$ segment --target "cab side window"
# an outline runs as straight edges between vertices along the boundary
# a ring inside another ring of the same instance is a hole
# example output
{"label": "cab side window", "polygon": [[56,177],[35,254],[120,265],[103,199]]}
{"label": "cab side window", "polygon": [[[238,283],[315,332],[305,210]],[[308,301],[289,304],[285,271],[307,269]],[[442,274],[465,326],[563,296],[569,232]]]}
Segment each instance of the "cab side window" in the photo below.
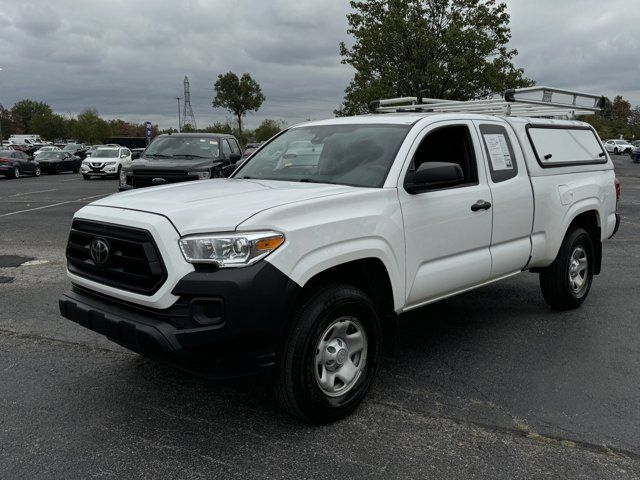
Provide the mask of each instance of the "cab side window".
{"label": "cab side window", "polygon": [[476,158],[469,129],[466,125],[452,125],[438,128],[430,132],[424,137],[414,155],[405,179],[405,184],[411,184],[416,171],[425,162],[445,162],[459,165],[464,175],[464,181],[448,188],[459,188],[478,184],[478,175]]}
{"label": "cab side window", "polygon": [[241,154],[241,151],[239,146],[236,140],[231,138],[229,140],[230,147],[232,152],[236,154]]}
{"label": "cab side window", "polygon": [[224,158],[229,158],[232,152],[231,147],[230,147],[228,142],[227,139],[222,139],[222,150]]}

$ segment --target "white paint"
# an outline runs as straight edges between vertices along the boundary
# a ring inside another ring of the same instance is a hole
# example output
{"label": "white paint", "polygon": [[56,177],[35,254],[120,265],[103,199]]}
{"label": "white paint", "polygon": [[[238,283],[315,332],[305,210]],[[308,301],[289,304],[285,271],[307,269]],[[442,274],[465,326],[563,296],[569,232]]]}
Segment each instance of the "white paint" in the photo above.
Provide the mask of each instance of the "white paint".
{"label": "white paint", "polygon": [[[571,221],[583,211],[597,210],[604,242],[615,226],[615,194],[613,166],[607,155],[606,163],[545,168],[538,163],[526,132],[527,125],[586,126],[583,122],[464,114],[444,114],[422,115],[416,113],[339,118],[311,123],[317,125],[365,123],[412,125],[391,167],[383,188],[362,188],[327,184],[231,179],[206,180],[131,191],[100,200],[77,211],[76,217],[147,229],[155,239],[168,271],[168,279],[157,293],[149,297],[118,289],[72,275],[74,282],[111,296],[154,308],[167,308],[176,300],[171,291],[178,281],[194,268],[184,260],[177,243],[182,235],[227,231],[277,230],[284,233],[287,241],[266,260],[303,287],[315,274],[345,262],[367,258],[378,259],[388,271],[397,313],[519,273],[530,262],[528,267],[547,266],[554,260]],[[469,127],[478,166],[478,184],[411,195],[403,187],[405,175],[421,139],[433,129],[445,125],[465,125]],[[507,138],[513,148],[512,163],[518,167],[518,175],[495,184],[488,172],[491,159],[484,149],[477,125],[487,123],[503,126],[508,135],[498,140],[503,160]],[[491,201],[492,209],[473,212],[469,207],[479,200]],[[559,189],[561,185],[572,193],[561,198]]]}
{"label": "white paint", "polygon": [[32,260],[22,264],[21,266],[33,266],[42,265],[50,263],[50,261],[46,260]]}
{"label": "white paint", "polygon": [[14,212],[4,213],[6,214],[0,214],[0,217],[4,217],[11,216],[23,213],[45,209],[51,208],[72,203],[80,202],[100,197],[108,195],[112,195],[108,193],[109,194],[103,194],[92,196],[82,198],[53,204],[22,210]]}
{"label": "white paint", "polygon": [[29,192],[18,193],[18,194],[11,195],[7,198],[23,196],[28,195],[34,194],[45,193],[50,192],[57,191],[57,189],[47,189],[49,190],[44,190]]}

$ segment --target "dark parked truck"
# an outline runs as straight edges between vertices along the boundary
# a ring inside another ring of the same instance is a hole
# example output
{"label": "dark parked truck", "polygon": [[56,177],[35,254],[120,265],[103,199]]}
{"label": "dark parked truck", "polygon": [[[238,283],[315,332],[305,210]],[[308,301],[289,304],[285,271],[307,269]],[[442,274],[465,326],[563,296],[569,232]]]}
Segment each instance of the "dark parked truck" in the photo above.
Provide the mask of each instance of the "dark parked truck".
{"label": "dark parked truck", "polygon": [[241,159],[241,152],[237,139],[231,135],[198,133],[163,134],[156,138],[150,146],[143,152],[141,156],[121,171],[119,189],[123,190],[196,180],[228,176],[235,168],[236,163]]}

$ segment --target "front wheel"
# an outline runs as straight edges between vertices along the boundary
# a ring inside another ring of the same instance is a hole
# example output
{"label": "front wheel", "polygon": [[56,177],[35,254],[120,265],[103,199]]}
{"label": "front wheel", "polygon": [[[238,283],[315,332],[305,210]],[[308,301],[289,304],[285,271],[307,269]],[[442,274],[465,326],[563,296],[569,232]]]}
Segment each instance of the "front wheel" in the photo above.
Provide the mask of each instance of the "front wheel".
{"label": "front wheel", "polygon": [[560,310],[573,309],[579,307],[586,298],[590,290],[593,278],[594,250],[592,238],[587,231],[581,228],[576,228],[568,233],[563,242],[555,261],[548,267],[541,271],[539,277],[542,293],[545,300],[551,307]]}
{"label": "front wheel", "polygon": [[381,352],[381,332],[380,319],[375,305],[365,293],[355,287],[339,284],[334,284],[323,288],[306,299],[295,312],[278,365],[276,379],[276,396],[281,406],[293,416],[312,423],[327,423],[347,416],[361,403],[369,389],[376,372]]}
{"label": "front wheel", "polygon": [[83,179],[86,180],[90,180],[91,176],[86,174],[82,174]]}
{"label": "front wheel", "polygon": [[19,169],[18,167],[14,167],[13,171],[11,173],[11,178],[17,179],[19,178],[21,174]]}
{"label": "front wheel", "polygon": [[35,177],[39,177],[41,175],[41,171],[40,167],[36,167],[33,173],[33,174]]}
{"label": "front wheel", "polygon": [[615,155],[618,155],[619,152],[617,148],[615,148],[613,152]]}

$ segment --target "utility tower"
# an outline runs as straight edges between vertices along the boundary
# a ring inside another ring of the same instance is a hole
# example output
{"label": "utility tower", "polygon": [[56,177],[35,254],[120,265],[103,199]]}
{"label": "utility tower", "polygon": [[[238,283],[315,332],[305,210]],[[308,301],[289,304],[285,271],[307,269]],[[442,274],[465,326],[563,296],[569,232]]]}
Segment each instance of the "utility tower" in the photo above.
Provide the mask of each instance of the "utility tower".
{"label": "utility tower", "polygon": [[184,103],[182,121],[182,125],[183,129],[189,127],[195,130],[197,128],[194,114],[192,108],[190,98],[190,92],[189,81],[187,76],[185,76],[184,81]]}

